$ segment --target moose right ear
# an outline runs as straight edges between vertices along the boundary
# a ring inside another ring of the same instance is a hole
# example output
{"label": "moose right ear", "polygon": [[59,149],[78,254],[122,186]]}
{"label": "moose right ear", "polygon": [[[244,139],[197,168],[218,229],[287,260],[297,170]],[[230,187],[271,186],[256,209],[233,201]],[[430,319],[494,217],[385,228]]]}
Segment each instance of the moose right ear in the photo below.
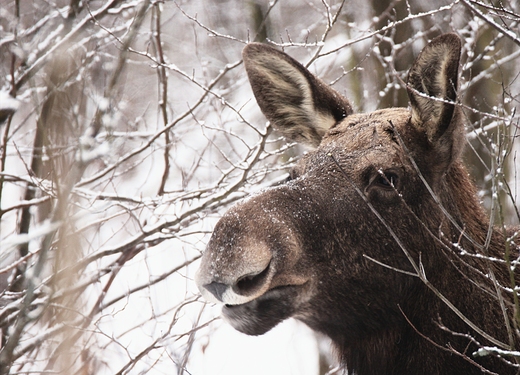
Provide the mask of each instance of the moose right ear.
{"label": "moose right ear", "polygon": [[452,161],[459,157],[464,143],[464,127],[456,107],[458,71],[461,49],[461,39],[455,34],[443,34],[430,42],[417,57],[408,75],[407,87],[412,112],[411,123],[419,130],[425,133],[430,143],[437,151],[437,163],[444,168],[448,167]]}
{"label": "moose right ear", "polygon": [[260,108],[269,121],[286,137],[294,141],[317,147],[327,130],[346,116],[352,113],[352,108],[349,102],[338,93],[312,74],[302,65],[286,54],[267,45],[258,43],[250,43],[243,49],[243,58],[245,66],[253,92]]}

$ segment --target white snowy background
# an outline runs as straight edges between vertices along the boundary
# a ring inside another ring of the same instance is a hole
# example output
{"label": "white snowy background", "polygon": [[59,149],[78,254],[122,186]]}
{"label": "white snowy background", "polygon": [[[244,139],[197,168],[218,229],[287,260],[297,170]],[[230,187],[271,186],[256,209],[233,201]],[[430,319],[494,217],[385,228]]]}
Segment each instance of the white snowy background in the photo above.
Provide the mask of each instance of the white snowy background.
{"label": "white snowy background", "polygon": [[518,4],[505,2],[509,18],[498,22],[498,10],[465,6],[457,1],[306,1],[293,0],[115,1],[42,1],[25,2],[0,0],[0,205],[0,326],[3,331],[0,372],[22,373],[141,374],[279,374],[312,375],[337,373],[329,342],[295,320],[288,320],[262,337],[249,337],[233,330],[219,318],[220,307],[203,302],[192,280],[200,257],[218,218],[236,201],[284,179],[288,170],[305,150],[297,145],[288,145],[269,126],[256,105],[241,62],[241,50],[249,40],[268,41],[287,51],[352,101],[356,110],[367,111],[394,105],[407,106],[403,80],[413,59],[429,39],[443,32],[456,31],[465,39],[460,96],[467,109],[469,143],[467,157],[489,212],[500,203],[507,223],[519,222],[513,202],[517,200],[518,103],[519,81]]}

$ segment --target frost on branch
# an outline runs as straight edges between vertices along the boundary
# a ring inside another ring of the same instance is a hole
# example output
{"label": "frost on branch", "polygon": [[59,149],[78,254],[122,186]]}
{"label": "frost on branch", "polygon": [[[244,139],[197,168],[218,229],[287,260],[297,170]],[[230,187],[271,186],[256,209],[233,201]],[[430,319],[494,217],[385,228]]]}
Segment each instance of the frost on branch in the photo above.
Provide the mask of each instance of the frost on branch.
{"label": "frost on branch", "polygon": [[[111,0],[103,2],[7,2],[0,11],[0,282],[0,373],[148,373],[207,374],[207,368],[223,367],[222,373],[288,373],[309,374],[326,373],[334,361],[325,348],[316,353],[316,338],[309,333],[302,351],[281,356],[289,361],[258,360],[240,339],[228,341],[217,308],[200,300],[192,278],[215,222],[233,203],[257,191],[284,181],[290,168],[306,150],[286,143],[266,122],[254,101],[241,60],[241,51],[248,41],[268,42],[283,49],[350,99],[359,112],[408,104],[404,84],[412,60],[427,42],[441,32],[454,31],[464,39],[460,99],[466,119],[469,145],[465,156],[495,226],[518,223],[518,115],[520,51],[516,30],[520,12],[515,2],[503,2],[500,9],[489,2],[447,1],[440,7],[432,1],[259,1],[226,0],[160,2]],[[511,255],[509,260],[470,254],[451,239],[446,242],[463,260],[473,256],[514,270],[519,260]],[[245,370],[236,359],[218,349],[223,346],[244,351]],[[497,285],[493,293],[517,294],[517,285]],[[517,335],[518,322],[509,325],[511,334]],[[484,346],[481,353],[502,354]],[[259,348],[276,347],[280,339]]]}

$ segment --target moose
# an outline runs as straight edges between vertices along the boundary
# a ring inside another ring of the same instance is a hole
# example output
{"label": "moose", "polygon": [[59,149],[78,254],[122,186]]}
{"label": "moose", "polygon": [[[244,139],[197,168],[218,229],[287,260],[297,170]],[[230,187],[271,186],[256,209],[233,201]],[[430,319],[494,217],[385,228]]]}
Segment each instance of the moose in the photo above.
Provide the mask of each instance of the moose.
{"label": "moose", "polygon": [[519,338],[516,324],[510,261],[518,257],[518,227],[495,228],[478,200],[476,189],[461,159],[465,138],[463,111],[456,99],[461,42],[457,34],[440,35],[426,45],[409,70],[406,85],[410,107],[382,109],[369,113],[354,113],[349,101],[285,53],[265,44],[251,43],[243,49],[243,60],[254,95],[263,114],[284,137],[311,147],[298,161],[286,182],[267,188],[232,207],[216,224],[196,276],[197,285],[206,300],[222,304],[222,316],[237,330],[249,335],[262,335],[287,318],[293,317],[330,338],[347,374],[516,374],[520,366],[506,351],[518,349]]}

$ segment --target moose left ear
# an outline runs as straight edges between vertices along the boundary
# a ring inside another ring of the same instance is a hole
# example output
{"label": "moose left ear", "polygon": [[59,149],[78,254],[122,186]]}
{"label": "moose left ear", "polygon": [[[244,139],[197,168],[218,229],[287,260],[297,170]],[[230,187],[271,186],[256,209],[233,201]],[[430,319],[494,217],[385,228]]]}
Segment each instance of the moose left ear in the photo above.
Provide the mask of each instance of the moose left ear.
{"label": "moose left ear", "polygon": [[408,75],[407,86],[412,112],[411,123],[419,130],[425,132],[430,143],[445,155],[439,155],[449,162],[457,157],[461,150],[464,137],[463,125],[459,118],[455,104],[457,93],[458,70],[461,50],[461,39],[455,34],[450,33],[442,35],[434,39],[424,48],[415,61]]}

